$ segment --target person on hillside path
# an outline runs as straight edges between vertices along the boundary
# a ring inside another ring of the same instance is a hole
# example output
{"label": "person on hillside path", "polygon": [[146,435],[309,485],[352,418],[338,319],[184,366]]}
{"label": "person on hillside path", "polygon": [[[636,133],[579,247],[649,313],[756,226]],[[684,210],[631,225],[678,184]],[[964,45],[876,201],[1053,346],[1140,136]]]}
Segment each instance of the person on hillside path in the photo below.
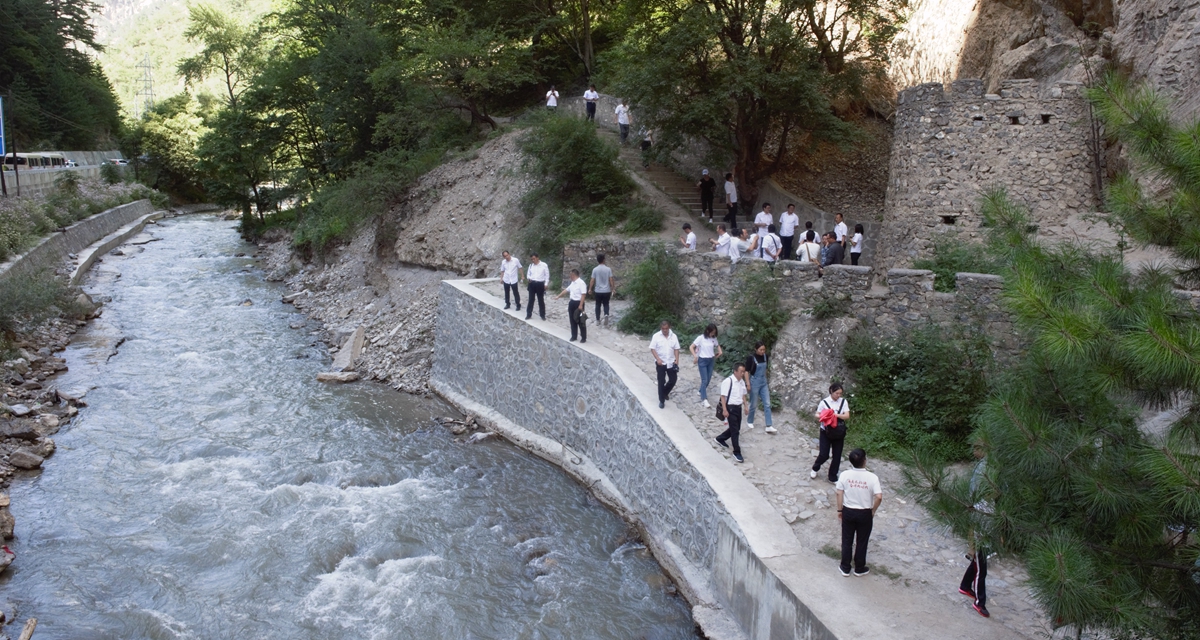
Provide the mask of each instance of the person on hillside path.
{"label": "person on hillside path", "polygon": [[726,417],[727,429],[714,439],[722,447],[729,448],[727,441],[732,441],[733,458],[739,463],[745,462],[739,445],[742,406],[746,399],[746,390],[744,381],[745,373],[745,365],[740,363],[734,366],[733,373],[722,382],[720,390],[721,395],[719,401]]}
{"label": "person on hillside path", "polygon": [[736,185],[734,182],[733,173],[726,173],[724,187],[727,212],[723,220],[727,223],[727,228],[736,233],[738,226],[737,222],[738,194]]}
{"label": "person on hillside path", "polygon": [[692,230],[690,223],[685,223],[682,228],[684,235],[679,239],[684,248],[689,249],[694,251],[696,249],[697,241],[696,235]]}
{"label": "person on hillside path", "polygon": [[881,486],[877,475],[865,469],[866,456],[864,449],[856,448],[848,455],[852,467],[840,476],[836,484],[837,516],[841,522],[842,536],[841,560],[839,568],[842,575],[848,577],[851,573],[851,559],[853,559],[853,572],[855,576],[866,576],[869,572],[866,560],[868,545],[873,526],[873,516],[883,500]]}
{"label": "person on hillside path", "polygon": [[570,283],[557,295],[556,300],[569,293],[568,313],[571,331],[570,341],[574,342],[578,339],[582,344],[587,342],[586,322],[581,316],[583,312],[583,307],[587,292],[587,284],[583,282],[577,269],[572,269],[570,273]]}
{"label": "person on hillside path", "polygon": [[757,248],[758,235],[750,235],[746,228],[742,228],[738,230],[738,237],[733,240],[730,244],[729,253],[732,263],[735,264],[740,261],[741,257],[744,255],[753,253]]}
{"label": "person on hillside path", "polygon": [[699,395],[701,403],[707,408],[711,408],[707,395],[707,390],[713,374],[715,359],[722,356],[723,352],[718,340],[718,327],[713,323],[709,323],[701,335],[696,338],[690,346],[690,350],[694,358],[694,363],[698,366],[700,377]]}
{"label": "person on hillside path", "polygon": [[809,262],[819,267],[822,247],[818,241],[816,232],[809,228],[804,233],[801,237],[800,245],[798,246],[796,259],[801,262]]}
{"label": "person on hillside path", "polygon": [[502,251],[503,258],[500,268],[505,297],[505,310],[510,309],[510,288],[516,304],[516,311],[521,311],[521,299],[519,291],[519,284],[522,266],[519,260],[514,257],[507,251]]}
{"label": "person on hillside path", "polygon": [[851,263],[854,267],[858,265],[863,250],[864,228],[862,224],[855,224],[854,233],[850,240],[850,249]]}
{"label": "person on hillside path", "polygon": [[629,130],[631,123],[631,116],[630,111],[623,98],[615,109],[615,113],[616,121],[618,125],[620,133],[620,141],[621,145],[626,145],[628,140]]}
{"label": "person on hillside path", "polygon": [[972,498],[976,500],[972,508],[972,528],[968,535],[969,550],[967,557],[970,563],[964,574],[959,587],[959,592],[973,599],[973,607],[982,617],[991,617],[986,607],[986,585],[988,548],[982,544],[983,537],[979,534],[979,528],[983,526],[985,517],[994,513],[993,502],[984,497],[982,492],[986,471],[986,458],[982,445],[976,442],[973,453],[977,460],[970,479],[970,490]]}
{"label": "person on hillside path", "polygon": [[667,400],[677,381],[678,367],[678,358],[680,346],[677,336],[671,330],[669,322],[663,321],[660,326],[660,330],[653,335],[650,341],[650,350],[656,362],[659,403],[659,408],[664,408]]}
{"label": "person on hillside path", "polygon": [[767,228],[775,222],[771,210],[771,204],[768,202],[764,202],[762,211],[756,214],[754,222],[756,233],[761,240],[767,233]]}
{"label": "person on hillside path", "polygon": [[771,434],[778,433],[773,425],[770,395],[767,380],[767,373],[769,362],[769,357],[765,343],[761,341],[756,341],[754,350],[746,359],[744,365],[750,389],[746,425],[747,430],[752,430],[754,426],[755,405],[758,401],[762,401],[766,433]]}
{"label": "person on hillside path", "polygon": [[730,250],[732,245],[733,239],[727,231],[725,224],[717,224],[718,239],[709,239],[713,251],[722,256],[730,256]]}
{"label": "person on hillside path", "polygon": [[[598,265],[592,270],[589,287],[594,297],[595,311],[594,315],[597,323],[609,324],[609,306],[611,298],[616,286],[616,281],[611,269],[605,264],[606,254],[601,253],[596,256]],[[600,315],[603,307],[603,316]]]}
{"label": "person on hillside path", "polygon": [[589,85],[588,90],[584,92],[583,96],[585,100],[586,114],[586,120],[594,123],[596,113],[597,103],[599,99],[599,95],[594,85]]}
{"label": "person on hillside path", "polygon": [[642,139],[640,146],[643,169],[649,169],[651,158],[651,152],[653,144],[653,130],[643,127],[640,132]]}
{"label": "person on hillside path", "polygon": [[794,256],[794,250],[795,230],[799,223],[799,219],[795,212],[795,204],[789,203],[784,213],[780,216],[779,233],[782,243],[781,260],[791,260]]}
{"label": "person on hillside path", "polygon": [[526,279],[529,296],[526,319],[531,319],[533,312],[535,298],[538,304],[539,315],[542,320],[546,320],[544,295],[549,283],[550,275],[548,265],[540,261],[537,253],[531,255],[531,262],[527,269]]}
{"label": "person on hillside path", "polygon": [[837,264],[842,264],[844,261],[844,255],[847,249],[848,235],[848,228],[841,213],[835,214],[835,223],[834,232],[836,242],[841,246],[842,252]]}
{"label": "person on hillside path", "polygon": [[546,95],[546,106],[548,110],[555,111],[557,107],[557,102],[559,97],[559,93],[552,84]]}
{"label": "person on hillside path", "polygon": [[758,257],[772,264],[780,259],[782,254],[782,241],[776,232],[776,225],[772,224],[767,227],[767,231],[766,235],[758,237]]}
{"label": "person on hillside path", "polygon": [[818,276],[822,278],[824,268],[836,264],[841,264],[844,256],[843,252],[842,245],[836,241],[836,237],[834,232],[827,232],[823,238],[823,246],[821,250],[818,272]]}
{"label": "person on hillside path", "polygon": [[697,185],[700,191],[702,214],[702,217],[706,211],[709,223],[713,223],[714,216],[713,209],[716,188],[717,186],[715,181],[709,174],[709,169],[703,169],[701,178]]}
{"label": "person on hillside path", "polygon": [[[843,397],[844,391],[840,383],[832,383],[829,388],[829,395],[819,403],[815,416],[820,422],[819,453],[810,471],[810,478],[815,479],[825,461],[830,460],[828,479],[829,483],[836,483],[838,477],[846,430],[846,423],[850,415],[850,407]],[[832,448],[832,460],[830,456]]]}

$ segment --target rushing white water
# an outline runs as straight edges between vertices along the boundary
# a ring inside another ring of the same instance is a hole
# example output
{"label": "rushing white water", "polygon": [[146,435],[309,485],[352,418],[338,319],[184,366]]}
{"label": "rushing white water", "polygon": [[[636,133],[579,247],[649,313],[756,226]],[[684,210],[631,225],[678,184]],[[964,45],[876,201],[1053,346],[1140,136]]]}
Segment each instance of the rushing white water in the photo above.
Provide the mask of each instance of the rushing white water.
{"label": "rushing white water", "polygon": [[558,470],[502,442],[459,444],[431,419],[450,412],[444,405],[367,383],[331,387],[314,381],[327,358],[309,331],[288,328],[302,317],[278,301],[282,289],[261,279],[230,223],[190,216],[165,222],[151,232],[162,239],[127,257],[107,256],[88,284],[93,295],[112,296],[101,319],[82,331],[66,355],[71,369],[58,382],[63,388],[91,388],[80,416],[55,437],[59,449],[40,472],[22,477],[12,487],[18,561],[0,580],[3,596],[15,602],[22,616],[38,616],[37,638],[373,638],[694,638],[689,611],[643,546],[630,542],[626,525]]}

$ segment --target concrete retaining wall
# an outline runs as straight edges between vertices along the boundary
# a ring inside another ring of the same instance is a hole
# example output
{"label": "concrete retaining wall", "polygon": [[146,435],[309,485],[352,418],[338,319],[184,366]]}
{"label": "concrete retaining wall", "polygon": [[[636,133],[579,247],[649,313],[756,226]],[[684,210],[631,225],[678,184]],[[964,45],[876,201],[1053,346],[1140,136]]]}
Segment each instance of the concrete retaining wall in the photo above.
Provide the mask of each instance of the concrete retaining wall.
{"label": "concrete retaining wall", "polygon": [[57,232],[43,239],[30,250],[0,266],[0,281],[15,276],[33,274],[48,268],[52,269],[70,253],[78,253],[92,244],[153,211],[153,207],[149,200],[140,200],[101,212],[72,225],[61,232]]}
{"label": "concrete retaining wall", "polygon": [[66,172],[74,172],[82,179],[98,179],[101,175],[99,166],[65,169],[44,169],[22,170],[14,173],[19,174],[19,190],[17,184],[16,175],[11,171],[4,171],[4,177],[7,190],[10,196],[28,196],[41,195],[54,189],[56,180]]}

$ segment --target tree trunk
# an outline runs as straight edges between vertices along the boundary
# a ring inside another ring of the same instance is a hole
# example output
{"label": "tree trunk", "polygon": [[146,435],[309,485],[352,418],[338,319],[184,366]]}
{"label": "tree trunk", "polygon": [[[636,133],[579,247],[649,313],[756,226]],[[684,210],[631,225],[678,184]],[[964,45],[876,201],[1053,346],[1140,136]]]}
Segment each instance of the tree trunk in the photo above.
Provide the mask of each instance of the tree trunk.
{"label": "tree trunk", "polygon": [[582,25],[583,29],[583,54],[585,70],[590,80],[592,74],[594,51],[592,37],[590,11],[589,0],[581,0]]}

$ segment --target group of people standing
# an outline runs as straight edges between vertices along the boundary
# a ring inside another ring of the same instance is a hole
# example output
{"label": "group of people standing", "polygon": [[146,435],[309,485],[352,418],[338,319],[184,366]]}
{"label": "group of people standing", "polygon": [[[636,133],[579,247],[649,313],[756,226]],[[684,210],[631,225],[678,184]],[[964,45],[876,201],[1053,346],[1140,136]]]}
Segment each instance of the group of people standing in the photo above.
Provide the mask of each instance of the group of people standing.
{"label": "group of people standing", "polygon": [[[844,264],[846,252],[850,254],[851,265],[858,265],[864,245],[864,229],[862,224],[856,224],[852,235],[841,214],[835,214],[835,228],[818,236],[811,221],[805,222],[803,231],[799,229],[800,222],[794,204],[789,204],[776,225],[771,205],[768,201],[752,222],[753,231],[736,227],[736,216],[728,215],[725,220],[734,220],[732,227],[723,222],[717,225],[718,238],[709,240],[713,251],[728,257],[736,264],[743,256],[750,255],[773,263],[780,260],[795,260],[816,264],[819,269],[835,264]],[[727,184],[732,184],[730,175]]]}
{"label": "group of people standing", "polygon": [[[603,254],[597,254],[597,265],[592,271],[590,283],[583,280],[578,269],[572,269],[565,287],[555,298],[568,297],[568,314],[572,335],[570,341],[587,342],[586,314],[584,304],[587,295],[593,295],[595,302],[595,316],[598,321],[606,323],[609,318],[611,298],[615,290],[616,280],[611,269],[605,263],[607,257]],[[530,255],[531,263],[523,275],[521,261],[507,251],[503,251],[499,271],[504,289],[505,309],[510,309],[515,301],[516,311],[522,311],[521,297],[519,286],[522,280],[527,282],[528,301],[525,319],[532,319],[534,302],[537,302],[539,315],[542,320],[546,320],[545,303],[545,293],[550,281],[549,266],[535,253]]]}

